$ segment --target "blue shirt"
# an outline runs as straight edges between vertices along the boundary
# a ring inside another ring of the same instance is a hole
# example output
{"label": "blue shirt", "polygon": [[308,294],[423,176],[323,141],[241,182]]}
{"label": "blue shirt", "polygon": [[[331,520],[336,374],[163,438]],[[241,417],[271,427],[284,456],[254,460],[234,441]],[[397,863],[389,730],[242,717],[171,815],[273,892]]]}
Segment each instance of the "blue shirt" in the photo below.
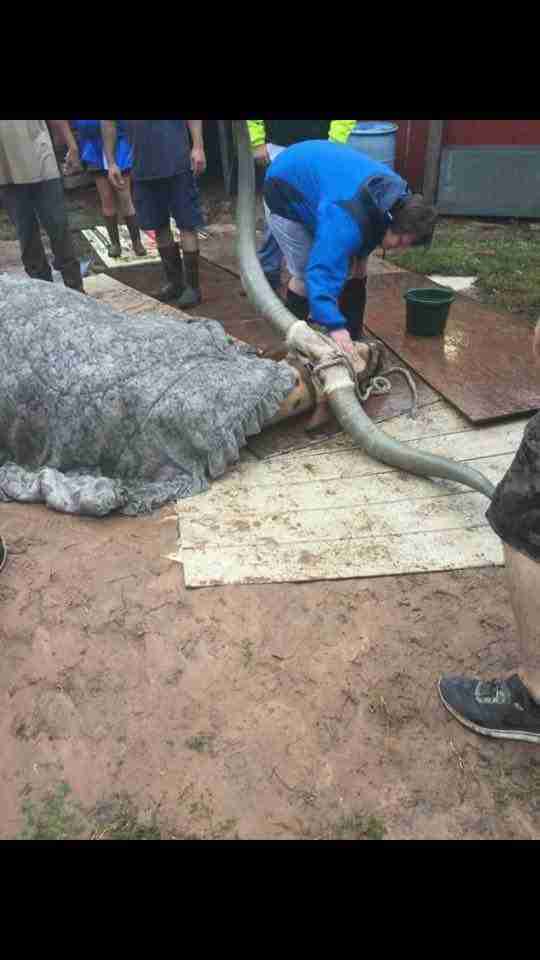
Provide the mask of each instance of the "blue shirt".
{"label": "blue shirt", "polygon": [[167,119],[163,120],[128,120],[128,134],[133,147],[133,177],[137,180],[147,180],[172,177],[189,170],[191,165],[191,151],[187,121],[180,119]]}
{"label": "blue shirt", "polygon": [[[104,153],[100,120],[80,119],[74,121],[79,137],[80,160],[89,167],[100,170],[107,169],[107,161]],[[115,154],[115,160],[121,171],[129,170],[132,165],[132,148],[127,138],[125,121],[117,120],[117,138]]]}
{"label": "blue shirt", "polygon": [[367,257],[380,243],[392,220],[390,209],[394,203],[410,193],[407,183],[389,167],[376,161],[346,145],[322,141],[304,141],[287,148],[270,165],[265,180],[264,191],[265,201],[272,212],[301,224],[313,235],[313,242],[304,277],[313,321],[332,329],[345,328],[346,320],[339,310],[338,299],[348,278],[352,257]]}

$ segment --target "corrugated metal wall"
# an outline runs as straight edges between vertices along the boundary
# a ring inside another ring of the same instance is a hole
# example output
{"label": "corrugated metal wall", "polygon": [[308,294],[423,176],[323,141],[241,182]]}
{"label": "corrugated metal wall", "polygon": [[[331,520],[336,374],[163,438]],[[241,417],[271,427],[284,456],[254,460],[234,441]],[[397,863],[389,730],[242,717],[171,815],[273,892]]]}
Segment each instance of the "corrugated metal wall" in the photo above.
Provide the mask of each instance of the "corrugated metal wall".
{"label": "corrugated metal wall", "polygon": [[[460,119],[444,121],[443,147],[462,146],[540,146],[540,119],[520,119],[516,120],[496,119],[480,120]],[[429,120],[411,120],[397,119],[398,129],[396,145],[396,167],[399,173],[407,179],[413,189],[422,189],[425,157],[429,125]]]}

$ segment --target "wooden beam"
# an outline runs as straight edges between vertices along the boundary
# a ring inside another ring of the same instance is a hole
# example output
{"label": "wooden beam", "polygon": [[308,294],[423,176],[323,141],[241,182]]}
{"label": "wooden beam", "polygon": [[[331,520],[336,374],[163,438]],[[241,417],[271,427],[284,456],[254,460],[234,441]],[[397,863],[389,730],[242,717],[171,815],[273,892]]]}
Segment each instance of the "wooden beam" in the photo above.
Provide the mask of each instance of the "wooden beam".
{"label": "wooden beam", "polygon": [[444,120],[430,120],[428,139],[425,158],[423,192],[426,201],[430,203],[435,203],[438,185],[444,125]]}
{"label": "wooden beam", "polygon": [[217,119],[217,123],[221,158],[224,181],[225,188],[227,197],[231,195],[231,186],[233,165],[227,128],[226,121]]}

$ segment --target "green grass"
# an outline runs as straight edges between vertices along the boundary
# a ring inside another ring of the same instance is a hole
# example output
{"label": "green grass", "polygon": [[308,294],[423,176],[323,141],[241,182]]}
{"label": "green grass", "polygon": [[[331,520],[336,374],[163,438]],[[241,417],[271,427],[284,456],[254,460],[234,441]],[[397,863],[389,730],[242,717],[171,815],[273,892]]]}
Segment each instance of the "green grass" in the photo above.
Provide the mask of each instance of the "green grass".
{"label": "green grass", "polygon": [[450,276],[477,276],[476,289],[486,302],[511,312],[522,313],[532,322],[540,315],[540,233],[524,221],[513,221],[494,225],[459,219],[442,219],[436,229],[431,248],[413,248],[392,256],[389,261],[402,268],[425,275],[438,274]]}
{"label": "green grass", "polygon": [[24,828],[16,839],[25,840],[52,840],[56,841],[80,839],[145,840],[160,840],[164,838],[153,814],[149,822],[142,822],[134,805],[129,798],[118,796],[109,801],[99,804],[92,812],[84,812],[71,795],[71,789],[67,783],[62,782],[43,799],[36,801],[30,799],[31,788],[24,790],[25,797],[22,807],[25,823]]}
{"label": "green grass", "polygon": [[317,826],[302,827],[300,832],[303,839],[310,840],[351,840],[356,841],[375,840],[379,841],[383,840],[387,831],[382,818],[372,814],[366,814],[358,811],[354,811],[349,814],[342,815],[336,820],[327,820]]}
{"label": "green grass", "polygon": [[215,735],[211,734],[204,734],[200,733],[189,738],[184,742],[188,748],[197,752],[211,752],[215,738]]}
{"label": "green grass", "polygon": [[24,800],[22,808],[26,823],[21,833],[17,839],[26,840],[56,840],[77,839],[83,836],[87,828],[86,820],[81,814],[80,810],[73,804],[69,785],[62,781],[53,792],[47,796],[41,804],[36,804],[30,799]]}
{"label": "green grass", "polygon": [[374,815],[367,816],[357,813],[341,817],[332,827],[328,839],[371,840],[383,840],[386,830],[382,820]]}

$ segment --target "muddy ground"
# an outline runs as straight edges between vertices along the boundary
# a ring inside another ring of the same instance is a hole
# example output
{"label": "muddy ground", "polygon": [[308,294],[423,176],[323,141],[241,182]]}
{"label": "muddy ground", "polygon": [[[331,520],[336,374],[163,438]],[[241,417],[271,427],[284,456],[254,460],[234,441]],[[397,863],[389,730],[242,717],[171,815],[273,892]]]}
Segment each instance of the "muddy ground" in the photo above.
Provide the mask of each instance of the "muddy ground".
{"label": "muddy ground", "polygon": [[504,674],[516,665],[516,632],[501,568],[307,584],[246,586],[185,590],[181,566],[164,558],[176,548],[176,527],[172,506],[149,518],[83,519],[56,514],[42,507],[1,503],[0,529],[10,548],[6,566],[0,575],[0,640],[3,662],[0,677],[0,838],[172,838],[537,839],[540,816],[540,753],[533,745],[490,742],[461,728],[437,701],[436,680],[441,672]]}

